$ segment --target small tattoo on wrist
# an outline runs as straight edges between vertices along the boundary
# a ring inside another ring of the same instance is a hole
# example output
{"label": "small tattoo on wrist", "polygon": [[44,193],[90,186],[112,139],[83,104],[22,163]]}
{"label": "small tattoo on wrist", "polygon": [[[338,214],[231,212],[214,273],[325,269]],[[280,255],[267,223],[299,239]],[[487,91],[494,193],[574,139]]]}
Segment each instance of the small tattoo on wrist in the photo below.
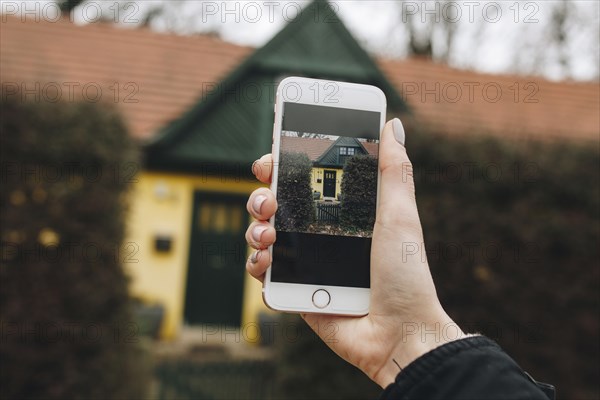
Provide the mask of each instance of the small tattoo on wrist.
{"label": "small tattoo on wrist", "polygon": [[392,360],[395,364],[400,370],[401,372],[403,369],[395,359],[392,359]]}

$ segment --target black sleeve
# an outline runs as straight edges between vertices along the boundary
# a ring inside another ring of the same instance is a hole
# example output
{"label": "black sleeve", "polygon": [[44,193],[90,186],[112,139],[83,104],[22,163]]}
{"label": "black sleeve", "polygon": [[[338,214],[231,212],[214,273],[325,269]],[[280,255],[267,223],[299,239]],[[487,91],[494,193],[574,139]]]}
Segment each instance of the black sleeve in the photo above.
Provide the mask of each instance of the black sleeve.
{"label": "black sleeve", "polygon": [[404,368],[397,376],[395,382],[389,385],[381,395],[380,400],[406,399],[476,399],[480,400],[491,399],[533,399],[546,400],[556,398],[553,386],[537,382],[528,374],[493,341],[482,336],[474,336],[443,345],[422,356]]}

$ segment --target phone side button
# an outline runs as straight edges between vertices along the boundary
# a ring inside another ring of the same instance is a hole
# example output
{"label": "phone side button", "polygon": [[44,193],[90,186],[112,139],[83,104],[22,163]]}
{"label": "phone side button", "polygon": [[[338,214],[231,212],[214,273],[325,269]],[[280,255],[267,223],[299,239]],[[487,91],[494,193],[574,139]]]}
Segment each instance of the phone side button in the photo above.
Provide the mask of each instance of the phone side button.
{"label": "phone side button", "polygon": [[322,309],[328,306],[330,302],[331,298],[329,293],[325,290],[323,289],[319,289],[313,293],[312,300],[312,301],[316,308]]}

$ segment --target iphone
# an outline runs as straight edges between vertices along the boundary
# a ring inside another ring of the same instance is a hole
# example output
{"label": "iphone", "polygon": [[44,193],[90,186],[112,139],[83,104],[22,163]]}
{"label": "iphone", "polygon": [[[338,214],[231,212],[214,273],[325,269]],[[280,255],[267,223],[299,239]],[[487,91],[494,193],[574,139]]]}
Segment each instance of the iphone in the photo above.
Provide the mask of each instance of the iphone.
{"label": "iphone", "polygon": [[369,310],[370,288],[370,254],[373,228],[378,205],[379,178],[378,159],[380,134],[386,119],[386,97],[378,87],[359,84],[294,77],[289,77],[281,81],[277,89],[272,152],[274,161],[271,188],[278,201],[278,210],[271,220],[276,230],[276,241],[270,248],[272,262],[266,273],[263,288],[263,299],[271,309],[301,313],[324,313],[346,315],[366,315]]}

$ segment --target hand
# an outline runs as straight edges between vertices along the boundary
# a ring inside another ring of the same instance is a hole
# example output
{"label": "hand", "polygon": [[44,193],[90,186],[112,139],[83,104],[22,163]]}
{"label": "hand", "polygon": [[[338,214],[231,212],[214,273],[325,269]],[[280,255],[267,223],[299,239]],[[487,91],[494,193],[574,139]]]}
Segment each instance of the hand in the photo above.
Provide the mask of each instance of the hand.
{"label": "hand", "polygon": [[[381,174],[379,206],[373,233],[371,255],[371,297],[369,314],[362,317],[348,317],[318,314],[303,314],[303,318],[339,356],[359,368],[383,388],[392,383],[400,370],[420,356],[440,345],[466,336],[445,312],[439,302],[426,258],[422,230],[417,210],[412,170],[404,145],[404,130],[400,121],[396,119],[387,123],[383,131],[380,143],[379,166]],[[248,260],[246,268],[253,277],[263,281],[265,272],[271,263],[268,247],[277,239],[275,229],[267,222],[277,209],[276,199],[272,192],[264,187],[253,192],[248,201],[248,211],[257,221],[252,223],[246,233],[247,242],[256,250]],[[272,158],[270,154],[264,156],[253,165],[253,172],[261,182],[267,183],[271,182]],[[324,340],[328,333],[318,329],[329,324],[336,324],[337,331],[334,340]]]}

